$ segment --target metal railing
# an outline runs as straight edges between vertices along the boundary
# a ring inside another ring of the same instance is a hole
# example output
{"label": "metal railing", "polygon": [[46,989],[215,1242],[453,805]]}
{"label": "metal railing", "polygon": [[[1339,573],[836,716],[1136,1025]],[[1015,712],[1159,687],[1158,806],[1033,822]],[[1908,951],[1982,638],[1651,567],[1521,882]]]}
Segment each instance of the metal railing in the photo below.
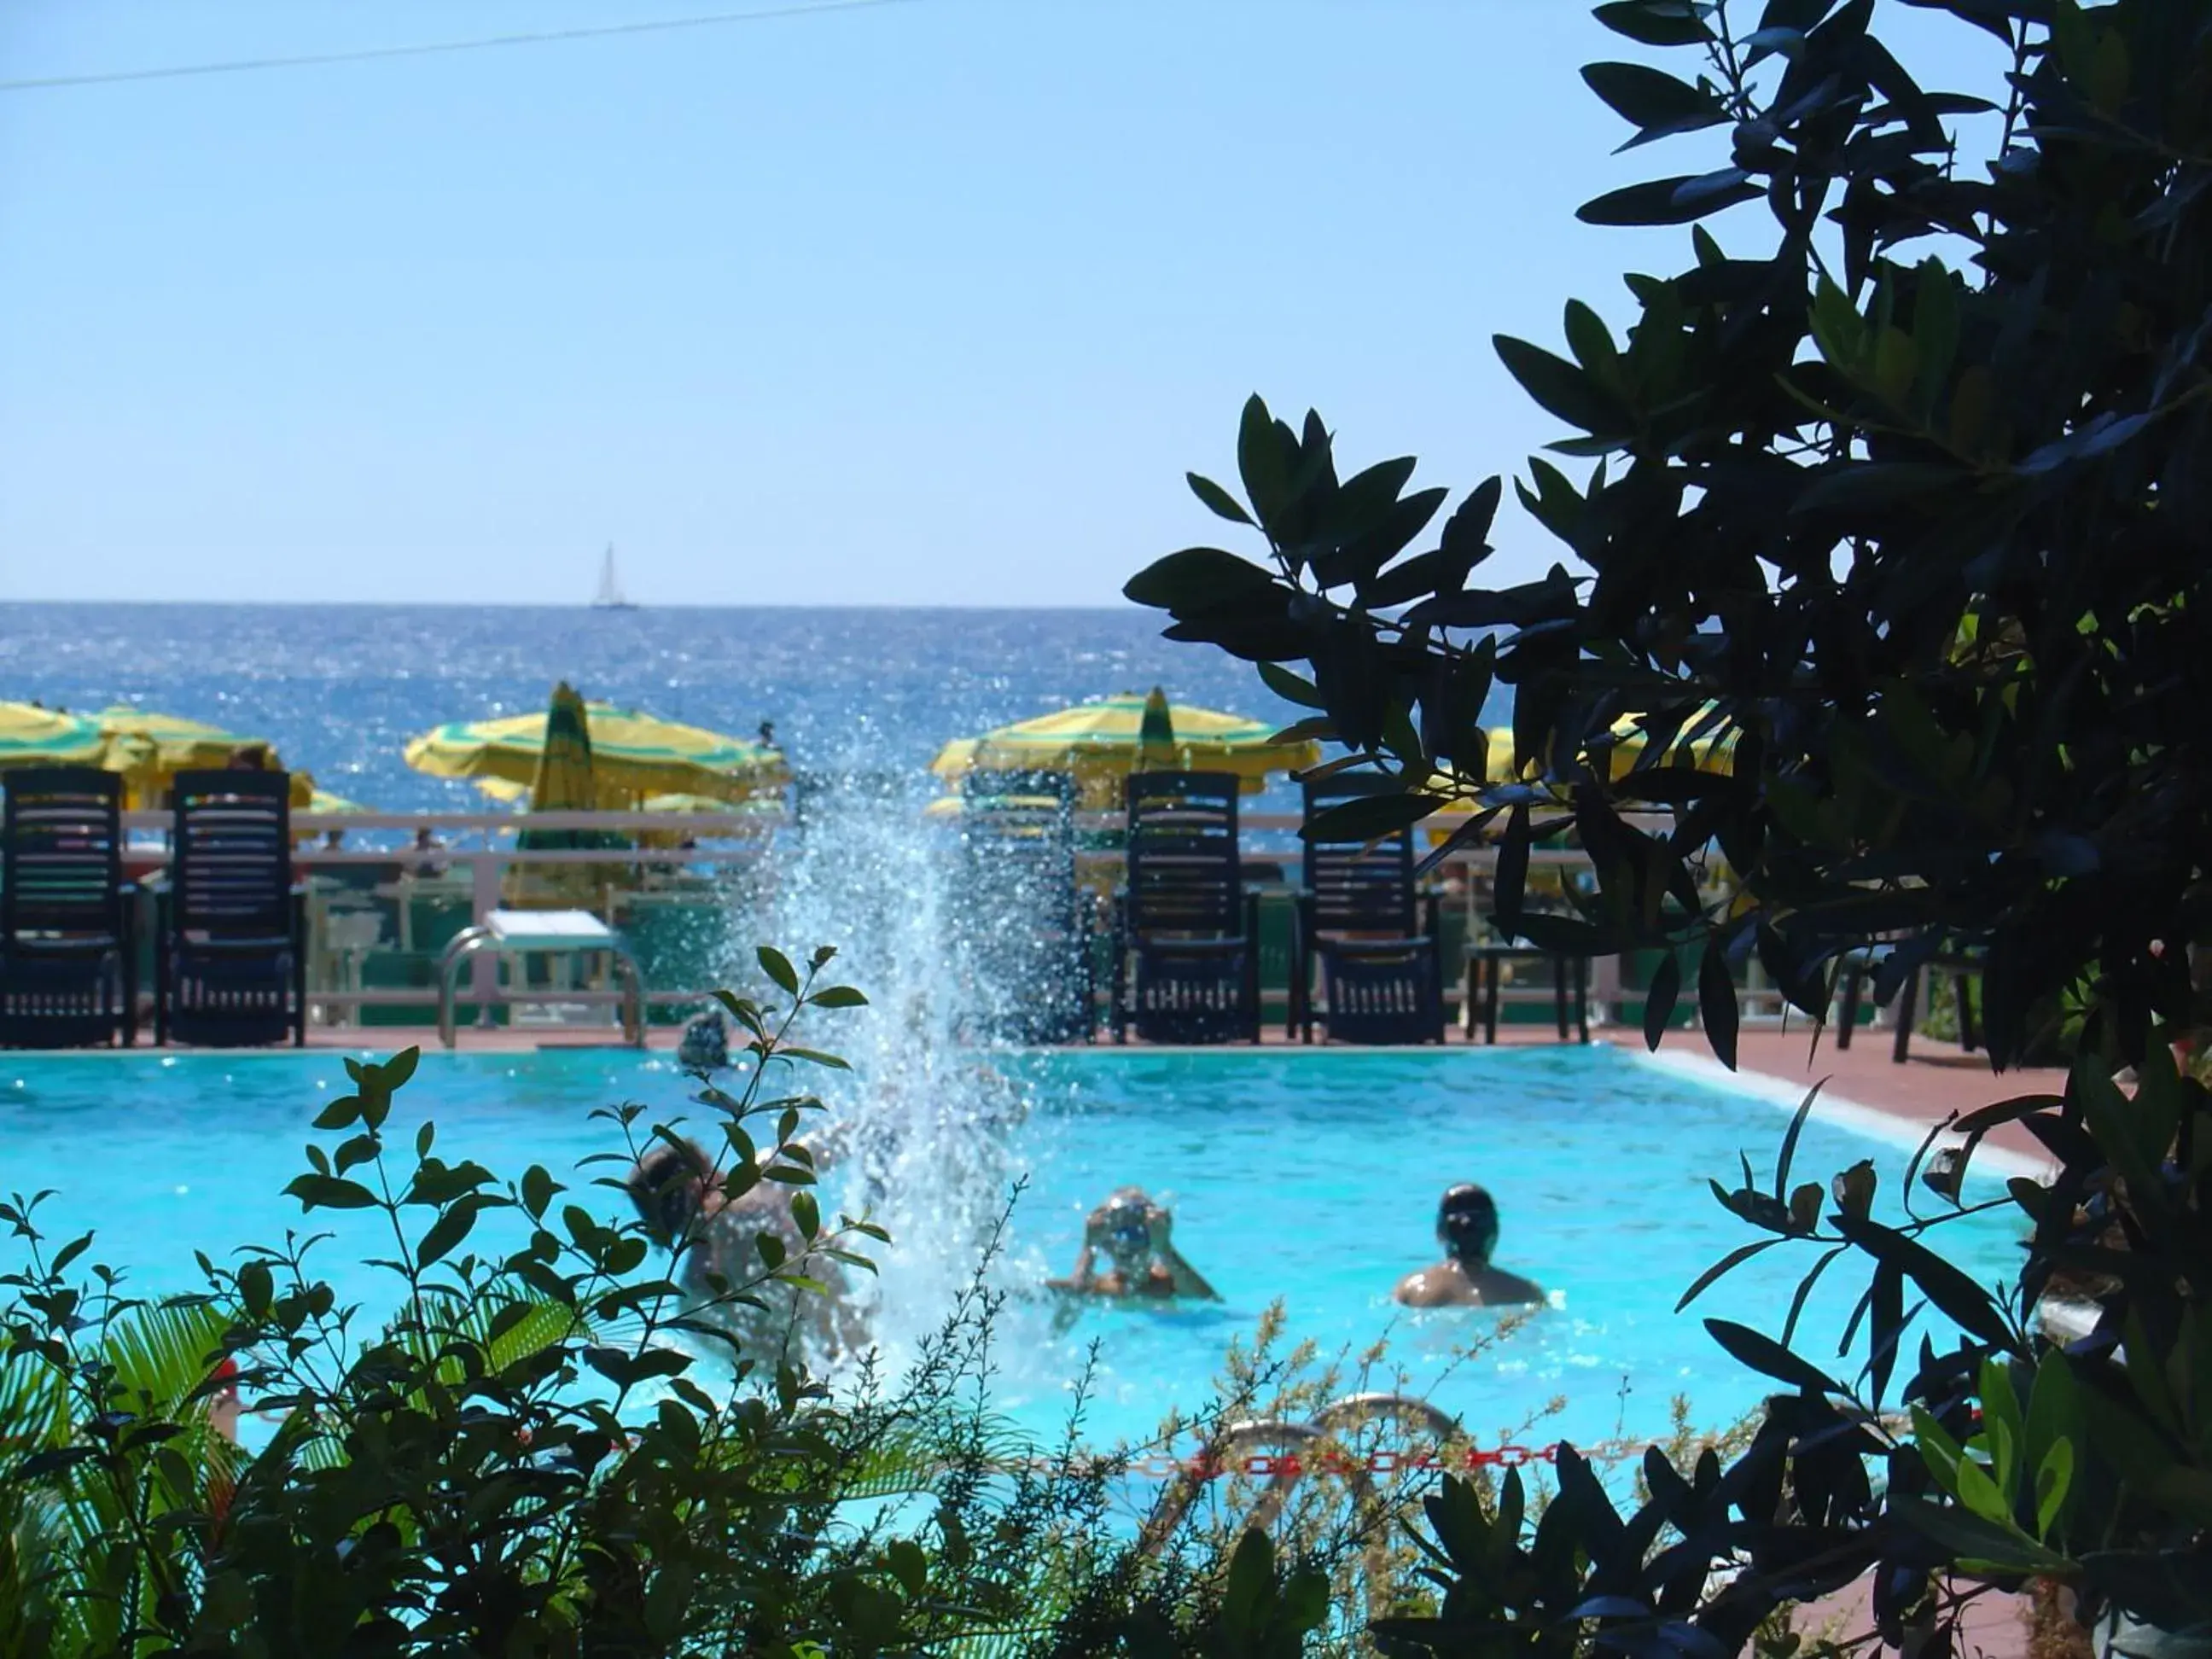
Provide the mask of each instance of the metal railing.
{"label": "metal railing", "polygon": [[[365,867],[393,869],[394,879],[377,895],[397,903],[404,951],[413,899],[452,872],[465,876],[471,926],[478,927],[500,903],[503,877],[512,866],[613,866],[667,871],[757,866],[772,870],[776,843],[799,823],[788,812],[667,813],[623,811],[371,812],[337,814],[294,813],[295,866],[303,875]],[[580,985],[554,989],[501,987],[496,960],[479,957],[463,1002],[483,1018],[498,1004],[615,1004],[620,991]],[[439,1000],[435,988],[329,983],[313,986],[309,999],[323,1023],[337,1023],[365,1008],[431,1011]],[[1297,814],[1249,812],[1240,820],[1250,861],[1278,866],[1286,888],[1296,888],[1302,859],[1293,837],[1303,822]],[[143,876],[166,863],[166,848],[144,837],[165,836],[172,823],[166,811],[125,813],[131,866]],[[522,831],[607,831],[674,843],[575,849],[517,847],[512,837]],[[1477,845],[1455,849],[1439,866],[1461,876],[1470,932],[1475,927],[1478,882],[1497,867],[1496,848]],[[1616,963],[1601,960],[1590,987],[1590,1002],[1601,1023],[1618,1023],[1622,1001],[1636,995],[1622,987]],[[1528,856],[1530,869],[1579,872],[1591,865],[1578,848],[1536,848]],[[705,1004],[714,986],[648,986],[647,1001],[654,1007]],[[1741,996],[1748,1017],[1780,1012],[1781,998],[1753,969]],[[1087,848],[1078,854],[1079,866],[1094,875],[1122,861],[1118,849]],[[380,848],[324,844],[328,834],[405,837],[398,844]],[[1074,822],[1084,831],[1115,830],[1124,823],[1119,812],[1080,812]],[[1416,827],[1421,832],[1446,832],[1464,820],[1441,814]],[[326,939],[316,939],[310,953],[319,963],[333,960]],[[1548,989],[1531,987],[1508,1000],[1548,999]],[[1639,818],[1642,827],[1664,830],[1665,817]],[[413,838],[424,830],[438,839],[427,847]]]}

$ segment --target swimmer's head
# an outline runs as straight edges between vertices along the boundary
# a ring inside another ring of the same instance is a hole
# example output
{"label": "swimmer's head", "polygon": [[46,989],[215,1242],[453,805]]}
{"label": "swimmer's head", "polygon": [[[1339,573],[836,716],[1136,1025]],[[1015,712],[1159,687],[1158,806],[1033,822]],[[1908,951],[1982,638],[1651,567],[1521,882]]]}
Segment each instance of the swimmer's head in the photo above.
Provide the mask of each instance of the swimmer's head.
{"label": "swimmer's head", "polygon": [[1496,1204],[1485,1188],[1468,1182],[1449,1188],[1441,1200],[1437,1223],[1437,1234],[1449,1257],[1470,1268],[1486,1267],[1497,1244],[1500,1224]]}
{"label": "swimmer's head", "polygon": [[623,1183],[641,1218],[651,1226],[673,1240],[687,1231],[700,1207],[707,1174],[713,1163],[695,1143],[686,1140],[681,1148],[657,1139],[634,1167]]}
{"label": "swimmer's head", "polygon": [[1150,1217],[1152,1206],[1148,1195],[1139,1188],[1126,1187],[1111,1193],[1099,1208],[1105,1250],[1123,1272],[1139,1272],[1149,1264],[1152,1250]]}

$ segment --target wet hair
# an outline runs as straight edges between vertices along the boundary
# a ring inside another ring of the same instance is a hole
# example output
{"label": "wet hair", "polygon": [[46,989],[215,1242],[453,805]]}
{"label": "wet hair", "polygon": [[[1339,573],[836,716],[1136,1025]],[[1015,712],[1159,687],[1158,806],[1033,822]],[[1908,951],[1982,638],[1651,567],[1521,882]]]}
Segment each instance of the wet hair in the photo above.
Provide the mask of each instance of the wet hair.
{"label": "wet hair", "polygon": [[1486,1266],[1496,1247],[1499,1231],[1499,1218],[1495,1201],[1483,1187],[1466,1182],[1449,1188],[1441,1199],[1436,1227],[1449,1256],[1468,1267]]}
{"label": "wet hair", "polygon": [[1152,1203],[1142,1188],[1129,1185],[1111,1191],[1099,1208],[1109,1220],[1109,1237],[1139,1248],[1150,1247],[1149,1212]]}
{"label": "wet hair", "polygon": [[701,1179],[712,1163],[696,1143],[686,1141],[682,1150],[664,1141],[657,1141],[640,1158],[623,1184],[643,1220],[674,1240],[688,1229],[699,1207]]}

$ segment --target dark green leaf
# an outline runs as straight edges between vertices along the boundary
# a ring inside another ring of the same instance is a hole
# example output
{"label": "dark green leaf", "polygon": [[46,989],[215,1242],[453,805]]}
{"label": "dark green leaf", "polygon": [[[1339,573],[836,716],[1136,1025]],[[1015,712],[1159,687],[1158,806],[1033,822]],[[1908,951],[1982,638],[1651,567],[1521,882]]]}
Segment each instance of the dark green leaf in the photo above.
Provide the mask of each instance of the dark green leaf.
{"label": "dark green leaf", "polygon": [[1786,1241],[1779,1237],[1758,1240],[1739,1247],[1703,1273],[1683,1294],[1675,1305],[1674,1311],[1680,1314],[1704,1291],[1735,1267]]}
{"label": "dark green leaf", "polygon": [[757,959],[763,973],[775,983],[787,994],[797,994],[799,984],[798,974],[787,957],[781,951],[771,946],[761,945],[757,948]]}
{"label": "dark green leaf", "polygon": [[807,1000],[811,1006],[825,1009],[843,1009],[866,1006],[868,999],[857,988],[838,985],[825,988],[811,994]]}
{"label": "dark green leaf", "polygon": [[1959,1508],[1936,1504],[1921,1498],[1893,1492],[1888,1499],[1889,1508],[1906,1524],[1965,1561],[1985,1563],[2000,1570],[2023,1573],[2066,1569],[2065,1559],[2045,1549],[2015,1528],[2000,1525]]}
{"label": "dark green leaf", "polygon": [[1246,496],[1261,524],[1272,535],[1282,522],[1288,507],[1298,460],[1298,441],[1286,426],[1273,418],[1264,401],[1255,393],[1247,401],[1241,422],[1238,445],[1239,470]]}
{"label": "dark green leaf", "polygon": [[1846,1213],[1838,1218],[1843,1236],[1883,1262],[1894,1264],[1942,1313],[1963,1330],[2002,1352],[2016,1351],[2018,1342],[1990,1292],[1962,1271],[1913,1239],[1861,1215]]}
{"label": "dark green leaf", "polygon": [[1795,1112],[1778,1151],[1773,1191],[1775,1198],[1781,1200],[1786,1195],[1796,1146],[1803,1127],[1826,1082],[1825,1079],[1812,1086]]}
{"label": "dark green leaf", "polygon": [[1531,835],[1528,805],[1517,803],[1509,811],[1506,831],[1499,848],[1493,881],[1495,915],[1500,928],[1509,936],[1516,934],[1522,916]]}
{"label": "dark green leaf", "polygon": [[362,1115],[362,1103],[359,1096],[349,1094],[334,1098],[313,1121],[313,1127],[321,1130],[334,1131],[349,1127]]}
{"label": "dark green leaf", "polygon": [[1710,30],[1702,20],[1699,8],[1687,0],[1613,0],[1596,8],[1593,15],[1607,28],[1644,45],[1673,46],[1700,44],[1712,38]]}
{"label": "dark green leaf", "polygon": [[1709,1319],[1703,1322],[1716,1341],[1734,1358],[1752,1369],[1817,1397],[1844,1393],[1838,1383],[1798,1355],[1756,1331],[1729,1321]]}
{"label": "dark green leaf", "polygon": [[1617,402],[1577,366],[1526,342],[1504,335],[1493,336],[1493,345],[1508,370],[1534,400],[1554,416],[1584,431],[1600,437],[1625,434],[1634,424]]}
{"label": "dark green leaf", "polygon": [[1447,520],[1440,537],[1441,550],[1468,559],[1470,568],[1492,551],[1488,539],[1502,496],[1502,478],[1495,474],[1474,488]]}
{"label": "dark green leaf", "polygon": [[1370,842],[1392,836],[1420,821],[1443,802],[1443,797],[1419,792],[1355,797],[1315,814],[1302,825],[1299,836],[1309,843]]}
{"label": "dark green leaf", "polygon": [[1194,472],[1186,474],[1189,486],[1198,499],[1219,517],[1239,524],[1252,525],[1252,520],[1243,507],[1218,483]]}
{"label": "dark green leaf", "polygon": [[1304,708],[1322,710],[1327,705],[1312,683],[1276,663],[1262,661],[1256,665],[1260,678],[1271,691],[1285,701]]}
{"label": "dark green leaf", "polygon": [[1710,1047],[1723,1065],[1732,1071],[1736,1067],[1739,1010],[1736,990],[1719,934],[1707,939],[1700,963],[1698,980],[1700,1016]]}
{"label": "dark green leaf", "polygon": [[286,1194],[300,1199],[304,1211],[318,1208],[353,1209],[374,1207],[379,1201],[372,1191],[355,1182],[323,1176],[308,1175],[297,1177],[284,1188]]}
{"label": "dark green leaf", "polygon": [[58,1277],[65,1272],[68,1268],[92,1243],[94,1235],[88,1231],[62,1246],[55,1254],[47,1268],[48,1274]]}
{"label": "dark green leaf", "polygon": [[1629,63],[1598,63],[1585,66],[1581,72],[1585,82],[1607,106],[1640,131],[1632,145],[1722,123],[1728,118],[1718,94],[1680,80],[1656,69]]}
{"label": "dark green leaf", "polygon": [[416,1251],[416,1267],[426,1267],[443,1257],[470,1234],[479,1213],[477,1204],[465,1199],[449,1206],[426,1231]]}
{"label": "dark green leaf", "polygon": [[1439,592],[1455,592],[1462,589],[1469,567],[1464,556],[1440,547],[1402,561],[1358,587],[1358,600],[1371,611],[1387,611]]}
{"label": "dark green leaf", "polygon": [[1748,180],[1717,185],[1710,174],[1667,178],[1611,191],[1584,204],[1577,212],[1578,220],[1595,225],[1644,226],[1687,223],[1742,202],[1756,199],[1764,193]]}
{"label": "dark green leaf", "polygon": [[1795,514],[1819,511],[1863,512],[1895,507],[1972,482],[1972,475],[1949,465],[1915,462],[1850,463],[1821,475],[1799,494],[1790,510]]}
{"label": "dark green leaf", "polygon": [[1129,580],[1123,588],[1124,596],[1137,604],[1169,611],[1179,616],[1247,601],[1274,584],[1270,572],[1222,550],[1196,546],[1164,556]]}
{"label": "dark green leaf", "polygon": [[541,1217],[559,1188],[543,1166],[531,1165],[525,1172],[520,1182],[520,1191],[523,1206],[532,1218]]}
{"label": "dark green leaf", "polygon": [[1670,948],[1658,961],[1644,995],[1643,1026],[1648,1049],[1656,1051],[1661,1045],[1664,1032],[1672,1020],[1680,989],[1680,964],[1679,956]]}

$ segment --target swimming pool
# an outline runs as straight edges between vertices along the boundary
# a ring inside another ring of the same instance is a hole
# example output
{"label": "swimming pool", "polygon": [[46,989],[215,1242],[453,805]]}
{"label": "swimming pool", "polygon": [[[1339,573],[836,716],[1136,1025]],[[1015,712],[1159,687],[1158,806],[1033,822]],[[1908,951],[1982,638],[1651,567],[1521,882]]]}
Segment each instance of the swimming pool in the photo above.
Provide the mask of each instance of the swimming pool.
{"label": "swimming pool", "polygon": [[[1671,1397],[1686,1395],[1700,1426],[1724,1427],[1755,1405],[1764,1389],[1714,1346],[1698,1322],[1708,1313],[1776,1330],[1807,1258],[1784,1249],[1753,1261],[1682,1316],[1672,1306],[1698,1272],[1753,1235],[1712,1200],[1707,1177],[1734,1185],[1740,1149],[1765,1179],[1787,1119],[1771,1106],[1645,1066],[1632,1053],[1595,1047],[1425,1052],[1080,1050],[994,1057],[998,1094],[1024,1109],[995,1130],[967,1111],[936,1112],[902,1152],[877,1326],[894,1357],[930,1325],[974,1258],[975,1221],[1012,1175],[1026,1178],[998,1278],[1012,1292],[999,1332],[998,1407],[1042,1434],[1057,1429],[1091,1344],[1099,1355],[1087,1435],[1096,1443],[1150,1434],[1169,1406],[1200,1401],[1228,1345],[1279,1297],[1291,1335],[1334,1353],[1388,1339],[1389,1362],[1487,1443],[1565,1397],[1535,1438],[1663,1433]],[[385,1289],[354,1257],[375,1252],[358,1216],[301,1215],[280,1189],[301,1168],[311,1116],[348,1082],[337,1054],[0,1056],[0,1189],[58,1188],[42,1217],[50,1236],[98,1229],[91,1259],[128,1267],[140,1292],[192,1286],[191,1252],[278,1238],[287,1228],[337,1233],[319,1260],[341,1295],[378,1304]],[[425,1056],[392,1121],[395,1132],[434,1117],[442,1157],[474,1156],[506,1178],[539,1161],[556,1173],[611,1143],[592,1108],[626,1100],[698,1119],[690,1080],[666,1059],[611,1049]],[[1139,1183],[1174,1209],[1177,1246],[1224,1295],[1219,1307],[1066,1310],[1033,1286],[1073,1265],[1086,1208],[1124,1183]],[[1389,1299],[1399,1275],[1434,1258],[1431,1220],[1443,1187],[1469,1179],[1490,1187],[1504,1213],[1498,1261],[1550,1289],[1555,1305],[1467,1364],[1452,1356],[1496,1318],[1478,1310],[1407,1313]],[[1905,1153],[1816,1120],[1803,1133],[1797,1179],[1817,1179],[1869,1155],[1883,1171],[1887,1211]],[[2016,1261],[2016,1230],[1998,1214],[1954,1227],[1947,1243],[1978,1279],[2002,1276]],[[1840,1271],[1807,1317],[1808,1353],[1831,1352],[1855,1284]],[[955,1142],[990,1152],[948,1175]],[[904,1095],[960,1088],[952,1070]]]}

